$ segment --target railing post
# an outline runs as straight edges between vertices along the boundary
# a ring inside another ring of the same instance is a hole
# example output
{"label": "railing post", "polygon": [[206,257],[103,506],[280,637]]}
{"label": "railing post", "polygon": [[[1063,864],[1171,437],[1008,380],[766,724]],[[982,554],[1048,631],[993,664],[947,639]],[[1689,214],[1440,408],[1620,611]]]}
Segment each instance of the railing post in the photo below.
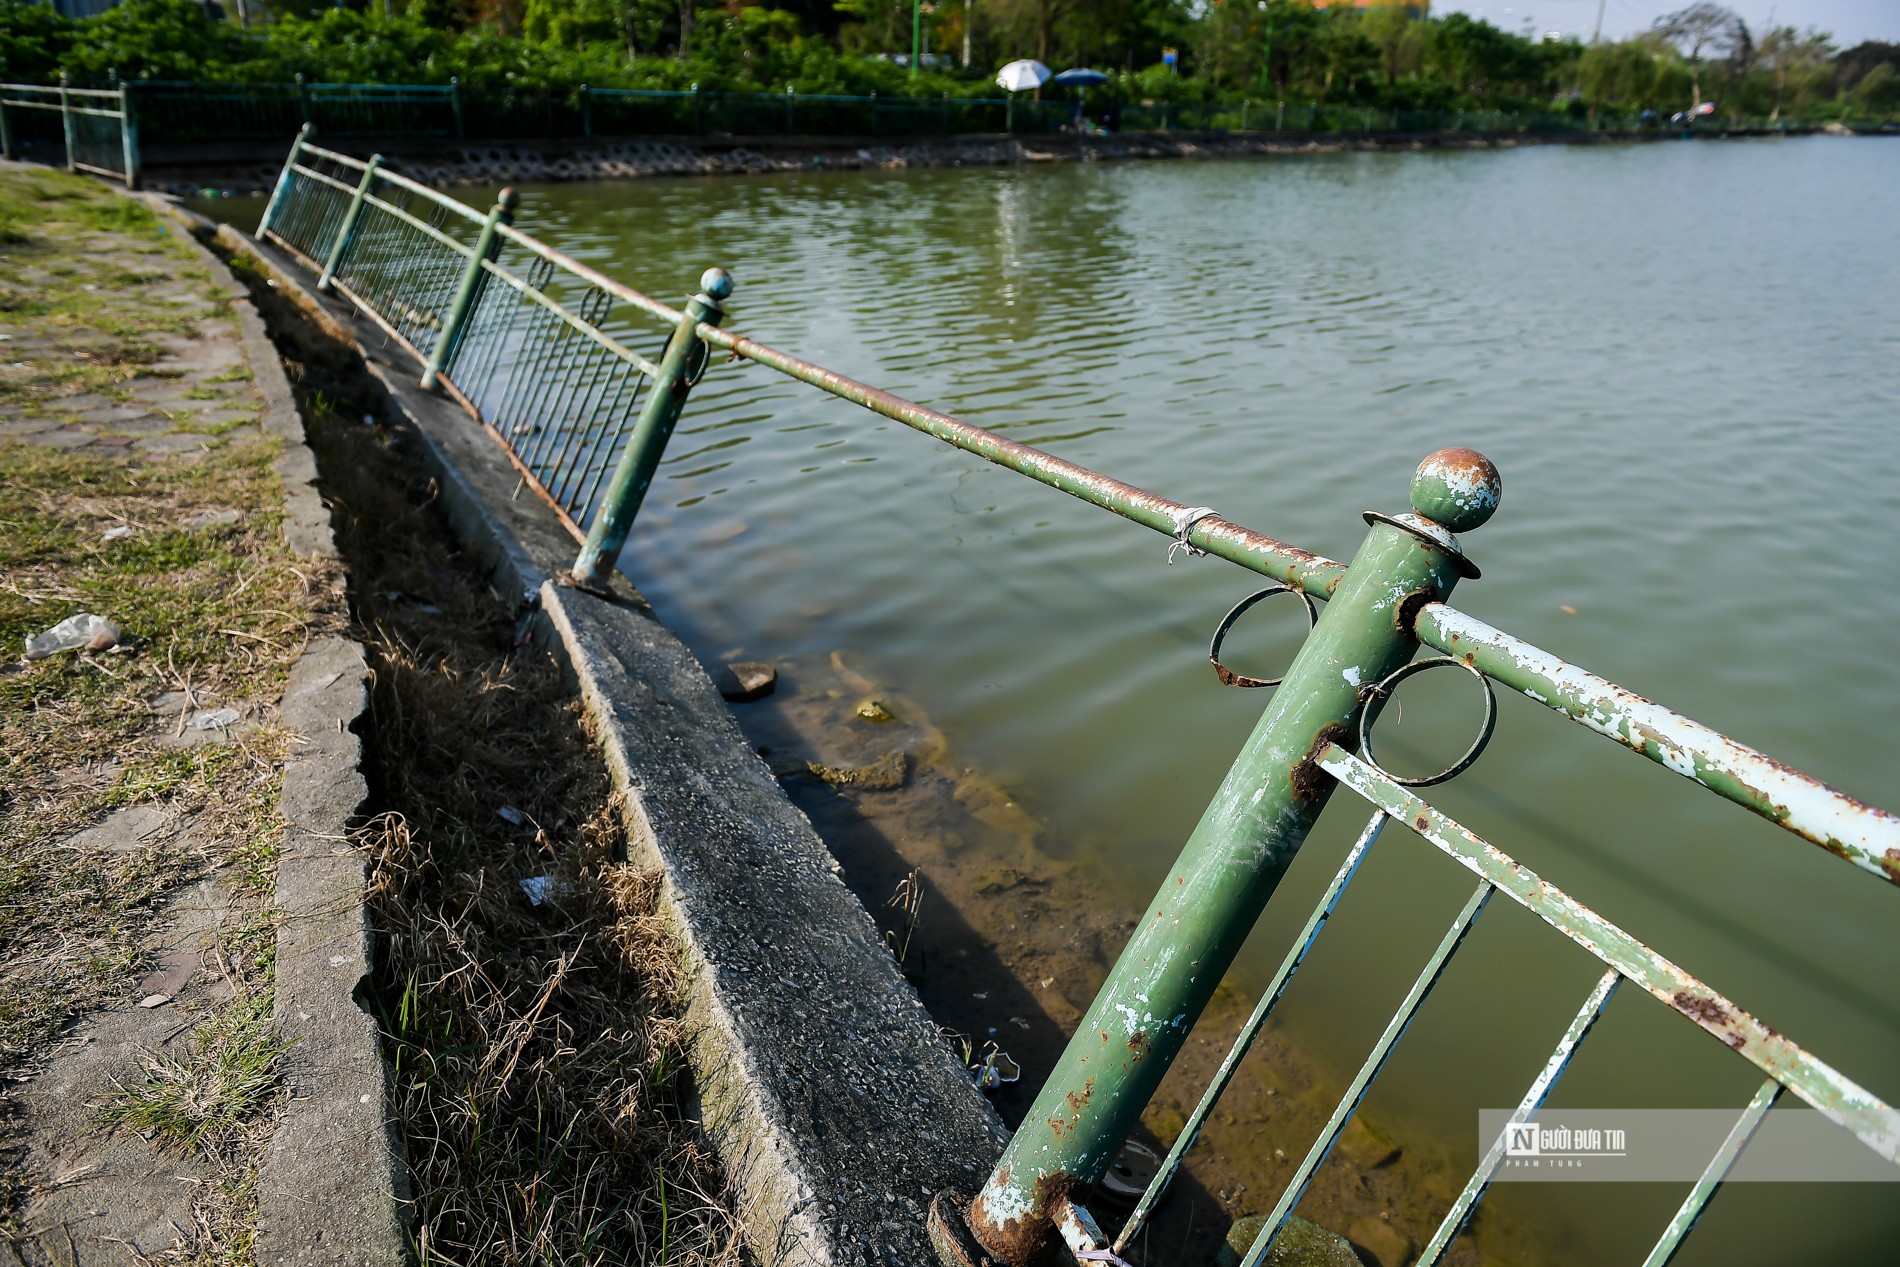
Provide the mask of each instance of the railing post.
{"label": "railing post", "polygon": [[455,135],[459,138],[465,137],[464,111],[458,76],[452,76],[449,82],[451,104],[455,130]]}
{"label": "railing post", "polygon": [[870,94],[870,129],[872,135],[876,135],[878,131],[878,94],[874,89]]}
{"label": "railing post", "polygon": [[352,241],[361,213],[362,206],[372,187],[375,176],[383,160],[381,154],[373,154],[368,161],[360,181],[343,218],[317,283],[317,290],[326,293],[332,289],[335,276]]}
{"label": "railing post", "polygon": [[482,288],[485,262],[493,260],[499,252],[501,240],[497,227],[511,224],[520,198],[513,188],[504,188],[499,192],[497,202],[491,209],[476,242],[442,329],[420,381],[420,386],[426,390],[433,390],[443,370],[448,366],[464,333],[468,317]]}
{"label": "railing post", "polygon": [[733,281],[725,269],[710,268],[701,276],[701,292],[688,300],[681,321],[670,338],[640,414],[574,566],[572,575],[582,585],[603,586],[611,576],[690,390],[706,363],[709,349],[695,331],[699,322],[717,325],[723,317],[722,301],[732,293]]}
{"label": "railing post", "polygon": [[795,97],[793,85],[788,84],[786,90],[786,108],[785,112],[786,130],[787,135],[793,135],[795,131]]}
{"label": "railing post", "polygon": [[1101,1179],[1221,980],[1329,796],[1335,781],[1314,764],[1328,742],[1350,747],[1365,690],[1409,661],[1417,646],[1411,623],[1421,605],[1446,597],[1460,575],[1476,576],[1451,534],[1480,526],[1494,511],[1502,485],[1491,462],[1469,449],[1446,449],[1425,458],[1411,482],[1412,513],[1390,516],[1368,511],[1369,533],[1257,725],[983,1189],[963,1217],[947,1194],[932,1204],[931,1232],[946,1263],[967,1257],[968,1236],[1006,1267],[1030,1267],[1049,1246],[1072,1193]]}
{"label": "railing post", "polygon": [[[11,117],[7,113],[4,103],[0,101],[0,155],[11,162],[16,156]],[[0,90],[2,96],[4,90]]]}
{"label": "railing post", "polygon": [[70,172],[76,171],[76,155],[75,150],[76,136],[74,120],[71,111],[69,91],[69,73],[62,71],[59,78],[59,90],[60,107],[66,151],[66,169]]}
{"label": "railing post", "polygon": [[587,85],[583,84],[579,89],[582,117],[583,137],[591,138],[592,134],[591,105],[590,91]]}
{"label": "railing post", "polygon": [[133,81],[123,81],[119,86],[121,113],[121,129],[122,151],[126,187],[131,190],[139,190],[141,183],[141,177],[137,122],[134,104]]}
{"label": "railing post", "polygon": [[1276,115],[1275,130],[1276,134],[1282,131],[1284,114],[1284,108],[1285,104],[1283,100],[1276,101]]}
{"label": "railing post", "polygon": [[301,127],[293,143],[283,169],[268,201],[256,232],[256,237],[261,240],[270,227],[283,198],[287,192],[293,173],[293,169],[300,158],[303,145],[316,134],[315,125],[306,122]]}
{"label": "railing post", "polygon": [[312,117],[307,83],[304,76],[300,71],[293,75],[297,94],[300,119],[301,124],[306,127],[313,126],[314,122]]}
{"label": "railing post", "polygon": [[704,133],[703,114],[703,100],[699,84],[695,82],[690,85],[693,98],[693,128],[696,135]]}

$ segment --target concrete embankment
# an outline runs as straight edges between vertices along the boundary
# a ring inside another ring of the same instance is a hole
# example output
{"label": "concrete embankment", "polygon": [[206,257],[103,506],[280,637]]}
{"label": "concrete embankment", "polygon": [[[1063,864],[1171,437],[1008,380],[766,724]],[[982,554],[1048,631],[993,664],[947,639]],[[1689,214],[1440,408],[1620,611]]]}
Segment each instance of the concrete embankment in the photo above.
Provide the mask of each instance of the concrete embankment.
{"label": "concrete embankment", "polygon": [[[936,138],[703,136],[497,140],[442,138],[320,138],[321,142],[352,154],[384,153],[412,177],[435,185],[619,179],[659,176],[764,174],[777,172],[1013,165],[1038,163],[1288,155],[1353,151],[1511,148],[1522,145],[1611,143],[1678,139],[1679,134],[1648,130],[1623,132],[1509,132],[1333,133],[1193,131],[1025,137],[989,134]],[[278,142],[204,146],[152,146],[145,152],[146,178],[152,186],[186,197],[206,188],[246,193],[269,189],[277,178],[290,137]],[[1697,136],[1712,139],[1770,134],[1710,131]]]}
{"label": "concrete embankment", "polygon": [[742,735],[704,668],[623,580],[604,594],[575,589],[558,581],[575,545],[537,500],[516,497],[519,477],[495,442],[449,401],[415,388],[417,370],[342,306],[309,292],[302,270],[226,226],[217,235],[221,247],[261,268],[307,324],[354,353],[380,393],[379,411],[429,478],[463,548],[481,560],[493,589],[571,676],[621,800],[629,863],[658,870],[661,909],[685,965],[687,1051],[705,1133],[724,1164],[751,1252],[761,1263],[924,1263],[932,1260],[922,1216],[935,1191],[978,1183],[1004,1142],[1004,1129],[925,1011],[865,908],[840,879],[831,854]]}

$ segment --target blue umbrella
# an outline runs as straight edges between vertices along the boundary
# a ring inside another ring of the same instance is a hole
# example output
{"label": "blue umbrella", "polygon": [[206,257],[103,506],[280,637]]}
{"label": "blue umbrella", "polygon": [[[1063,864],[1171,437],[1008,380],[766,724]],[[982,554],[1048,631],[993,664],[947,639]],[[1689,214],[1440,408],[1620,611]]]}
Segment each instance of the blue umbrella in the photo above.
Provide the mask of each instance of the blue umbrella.
{"label": "blue umbrella", "polygon": [[1103,85],[1109,79],[1103,72],[1085,68],[1071,68],[1056,75],[1048,82],[1055,85],[1083,87]]}

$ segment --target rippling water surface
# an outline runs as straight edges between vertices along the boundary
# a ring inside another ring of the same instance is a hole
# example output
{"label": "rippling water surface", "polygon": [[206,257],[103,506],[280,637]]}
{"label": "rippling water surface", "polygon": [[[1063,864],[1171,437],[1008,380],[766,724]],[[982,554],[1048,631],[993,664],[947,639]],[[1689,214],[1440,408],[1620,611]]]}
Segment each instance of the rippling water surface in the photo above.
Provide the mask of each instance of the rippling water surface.
{"label": "rippling water surface", "polygon": [[[528,188],[521,223],[634,286],[671,298],[714,262],[736,275],[733,329],[1337,559],[1351,557],[1367,508],[1401,511],[1416,460],[1444,444],[1481,448],[1505,474],[1503,510],[1464,542],[1486,575],[1459,588],[1458,606],[1877,802],[1894,805],[1900,690],[1896,472],[1900,469],[1900,146],[1878,140],[1816,140],[791,176]],[[1049,824],[1057,846],[1138,911],[1204,806],[1262,705],[1257,693],[1220,689],[1201,658],[1213,623],[1257,578],[1210,558],[1167,563],[1164,539],[753,366],[716,364],[688,407],[624,568],[704,653],[770,656],[848,647],[932,713],[968,762],[1000,777]],[[1435,801],[1891,1102],[1900,1099],[1900,892],[1516,697],[1487,756]],[[1476,1153],[1476,1108],[1513,1104],[1596,976],[1595,963],[1507,903],[1494,903],[1382,1078],[1368,1110]],[[1347,1079],[1469,888],[1465,873],[1409,834],[1388,835],[1286,999],[1283,1023]],[[1730,1186],[1716,1202],[1681,1263],[1893,1262],[1900,1187]],[[1552,1102],[1580,1107],[1742,1106],[1759,1075],[1691,1026],[1632,990],[1617,1000]],[[1488,1200],[1548,1225],[1550,1263],[1633,1261],[1666,1221],[1686,1186],[1501,1185]],[[1242,966],[1247,985],[1264,977],[1365,814],[1342,795],[1283,886]],[[1471,713],[1455,681],[1407,698],[1424,747],[1449,745],[1432,718]],[[1288,654],[1292,610],[1257,609],[1259,662]]]}

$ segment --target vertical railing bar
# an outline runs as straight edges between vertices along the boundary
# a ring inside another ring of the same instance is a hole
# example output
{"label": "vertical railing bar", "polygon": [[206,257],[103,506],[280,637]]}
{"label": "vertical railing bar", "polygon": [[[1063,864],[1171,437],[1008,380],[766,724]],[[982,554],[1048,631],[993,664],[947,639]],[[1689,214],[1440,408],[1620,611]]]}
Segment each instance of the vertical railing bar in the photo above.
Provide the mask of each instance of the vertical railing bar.
{"label": "vertical railing bar", "polygon": [[444,364],[442,374],[454,382],[474,407],[480,421],[492,423],[493,413],[491,402],[502,356],[513,333],[519,313],[517,298],[508,288],[495,289],[484,286],[478,294],[468,318],[468,332],[458,338]]}
{"label": "vertical railing bar", "polygon": [[432,390],[438,378],[454,356],[462,336],[462,328],[488,287],[484,264],[498,257],[501,245],[497,226],[511,223],[519,198],[512,188],[503,188],[491,208],[460,277],[452,302],[421,379],[421,387]]}
{"label": "vertical railing bar", "polygon": [[523,327],[520,355],[510,365],[503,392],[495,408],[492,423],[512,448],[516,446],[514,432],[520,427],[517,415],[523,394],[531,394],[536,389],[531,376],[538,375],[548,356],[549,335],[561,322],[550,310],[523,297],[517,297],[516,302],[532,308]]}
{"label": "vertical railing bar", "polygon": [[574,408],[575,424],[568,428],[568,438],[551,464],[552,475],[547,482],[547,494],[565,508],[574,484],[574,461],[593,434],[593,421],[608,392],[614,386],[613,365],[626,365],[617,355],[595,343],[595,353]]}
{"label": "vertical railing bar", "polygon": [[[556,460],[561,453],[572,447],[573,437],[568,425],[576,402],[584,396],[601,355],[611,352],[567,323],[564,342],[581,341],[579,351],[564,358],[565,371],[557,384],[558,389],[544,407],[552,422],[551,429],[537,440],[534,459],[545,468],[542,478],[543,487],[553,496],[552,484],[558,469]],[[597,329],[596,323],[586,315],[592,295],[605,294],[590,285],[570,308],[577,318]]]}
{"label": "vertical railing bar", "polygon": [[1341,897],[1389,817],[1382,811],[1376,811],[1357,839],[1233,1043],[1228,1054],[1170,1149],[1169,1154],[1113,1243],[1113,1252],[1120,1254],[1144,1226],[1151,1211],[1165,1193],[1208,1116],[1218,1102],[1258,1034],[1326,924]]}
{"label": "vertical railing bar", "polygon": [[1623,977],[1612,967],[1597,982],[1544,1066],[1470,1178],[1414,1267],[1432,1267],[1460,1232],[1473,1209],[1483,1197],[1505,1153],[1510,1126],[1528,1121],[1542,1106],[1583,1041],[1606,1008]]}
{"label": "vertical railing bar", "polygon": [[303,147],[315,130],[309,125],[304,125],[294,139],[283,169],[268,201],[258,227],[256,236],[261,239],[272,227],[273,222],[295,175],[293,168],[298,161]]}
{"label": "vertical railing bar", "polygon": [[1283,1225],[1292,1213],[1377,1075],[1495,890],[1489,881],[1480,881],[1397,1010],[1288,1185],[1239,1266],[1260,1267]]}
{"label": "vertical railing bar", "polygon": [[519,442],[510,434],[510,445],[532,470],[533,460],[545,447],[553,422],[543,420],[549,405],[564,393],[566,386],[564,367],[567,363],[569,347],[578,336],[571,326],[545,307],[553,324],[538,340],[543,354],[538,360],[530,380],[527,394],[517,407],[527,425],[534,428]]}
{"label": "vertical railing bar", "polygon": [[621,428],[629,402],[629,389],[636,399],[645,374],[633,366],[623,362],[612,393],[602,403],[597,415],[598,421],[577,471],[576,480],[563,503],[572,517],[581,524],[587,504],[585,494],[591,494],[590,483],[596,488],[601,477],[596,471],[604,471],[605,464],[600,462],[602,446],[608,443],[608,437]]}
{"label": "vertical railing bar", "polygon": [[629,393],[616,418],[610,418],[589,457],[589,465],[594,472],[580,499],[580,508],[574,512],[578,521],[591,518],[588,513],[594,507],[607,474],[616,466],[622,443],[642,406],[642,393],[652,391],[643,371],[632,377],[633,391]]}
{"label": "vertical railing bar", "polygon": [[1695,1226],[1707,1205],[1783,1090],[1781,1082],[1770,1076],[1758,1089],[1644,1262],[1643,1267],[1665,1267]]}
{"label": "vertical railing bar", "polygon": [[539,421],[537,429],[521,448],[521,458],[536,474],[545,489],[548,481],[547,457],[565,442],[565,414],[591,351],[599,347],[564,321],[551,340],[556,351],[551,374],[542,376],[532,408]]}
{"label": "vertical railing bar", "polygon": [[316,285],[319,292],[326,292],[331,289],[349,246],[363,206],[363,200],[372,186],[377,168],[381,165],[382,156],[374,153],[366,164],[359,183],[332,241],[323,268]]}

